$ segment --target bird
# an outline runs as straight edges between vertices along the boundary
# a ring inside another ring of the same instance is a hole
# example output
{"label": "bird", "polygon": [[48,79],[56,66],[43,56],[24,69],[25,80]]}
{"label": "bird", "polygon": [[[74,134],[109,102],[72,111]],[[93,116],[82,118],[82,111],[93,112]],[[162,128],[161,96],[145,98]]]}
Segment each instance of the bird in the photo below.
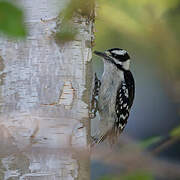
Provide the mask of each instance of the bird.
{"label": "bird", "polygon": [[131,59],[127,51],[123,49],[119,48],[112,48],[102,52],[98,51],[94,51],[94,54],[102,58],[104,65],[104,71],[102,76],[101,81],[95,75],[95,83],[100,86],[95,88],[99,90],[95,93],[98,97],[98,108],[100,119],[100,128],[99,137],[95,138],[97,143],[103,142],[107,137],[112,144],[116,142],[119,135],[124,129],[127,123],[131,108],[133,104],[135,93],[135,83],[133,75],[130,69],[130,63]]}

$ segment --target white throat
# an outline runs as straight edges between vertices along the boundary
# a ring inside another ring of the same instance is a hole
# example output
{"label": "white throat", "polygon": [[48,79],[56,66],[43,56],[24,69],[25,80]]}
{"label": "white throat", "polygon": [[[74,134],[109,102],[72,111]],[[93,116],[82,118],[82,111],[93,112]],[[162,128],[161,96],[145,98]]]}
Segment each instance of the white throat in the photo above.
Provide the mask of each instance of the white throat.
{"label": "white throat", "polygon": [[129,70],[130,66],[130,59],[126,61],[121,64],[122,66],[125,70]]}

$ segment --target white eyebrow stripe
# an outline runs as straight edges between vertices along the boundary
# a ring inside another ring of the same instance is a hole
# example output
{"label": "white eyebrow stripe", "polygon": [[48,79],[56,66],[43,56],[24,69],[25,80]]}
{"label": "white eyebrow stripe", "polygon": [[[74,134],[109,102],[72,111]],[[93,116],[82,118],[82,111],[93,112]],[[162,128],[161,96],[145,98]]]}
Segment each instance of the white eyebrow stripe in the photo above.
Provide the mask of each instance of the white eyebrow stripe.
{"label": "white eyebrow stripe", "polygon": [[125,50],[113,50],[112,53],[119,55],[124,55],[128,52]]}

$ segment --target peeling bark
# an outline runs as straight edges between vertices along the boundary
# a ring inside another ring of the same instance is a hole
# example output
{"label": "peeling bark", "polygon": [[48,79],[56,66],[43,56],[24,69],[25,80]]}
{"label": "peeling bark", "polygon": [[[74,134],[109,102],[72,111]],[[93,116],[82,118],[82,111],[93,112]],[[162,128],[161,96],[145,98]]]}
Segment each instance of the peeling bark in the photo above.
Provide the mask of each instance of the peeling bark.
{"label": "peeling bark", "polygon": [[[0,152],[0,176],[5,180],[10,178],[19,179],[53,180],[60,179],[64,180],[68,179],[89,179],[89,169],[83,170],[83,172],[78,172],[82,169],[81,164],[82,159],[78,159],[72,149],[77,148],[87,148],[88,142],[87,138],[89,135],[87,134],[89,127],[84,126],[90,124],[83,121],[88,121],[88,103],[82,100],[83,94],[86,88],[86,64],[91,58],[91,48],[86,47],[86,42],[91,41],[92,35],[92,22],[87,22],[85,18],[75,19],[73,23],[80,29],[80,32],[75,40],[64,44],[58,45],[53,37],[53,32],[56,26],[56,19],[54,18],[65,5],[65,1],[50,0],[52,1],[40,0],[36,3],[26,0],[18,0],[19,4],[25,9],[26,15],[26,22],[29,29],[29,34],[27,38],[24,42],[0,38],[0,113],[0,132],[3,132],[0,142],[0,150],[8,147],[8,151]],[[51,19],[51,21],[43,21],[40,19]],[[82,162],[86,162],[88,168],[88,158]]]}

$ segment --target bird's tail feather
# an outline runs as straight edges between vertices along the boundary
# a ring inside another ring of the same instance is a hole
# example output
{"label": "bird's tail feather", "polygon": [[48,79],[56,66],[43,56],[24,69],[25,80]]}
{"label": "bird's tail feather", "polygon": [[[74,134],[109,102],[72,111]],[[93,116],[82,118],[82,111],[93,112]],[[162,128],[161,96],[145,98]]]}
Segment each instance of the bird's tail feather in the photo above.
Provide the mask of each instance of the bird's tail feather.
{"label": "bird's tail feather", "polygon": [[114,126],[104,134],[101,136],[100,137],[97,142],[97,144],[102,143],[106,138],[111,145],[112,145],[116,143],[117,143],[118,139],[118,136],[121,134],[122,130],[123,129],[118,128],[115,126]]}

